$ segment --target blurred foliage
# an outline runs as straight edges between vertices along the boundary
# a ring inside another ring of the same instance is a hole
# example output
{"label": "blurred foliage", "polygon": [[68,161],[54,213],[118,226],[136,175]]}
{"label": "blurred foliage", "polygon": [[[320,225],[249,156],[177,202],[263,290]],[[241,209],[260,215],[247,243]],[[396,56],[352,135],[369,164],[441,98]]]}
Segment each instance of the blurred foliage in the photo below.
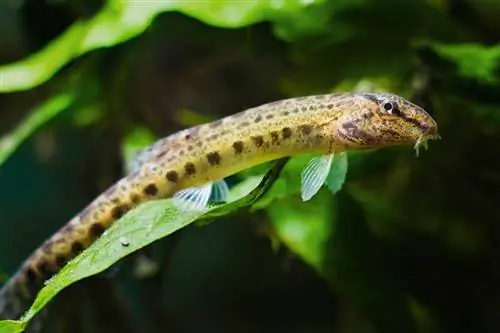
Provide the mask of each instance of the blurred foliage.
{"label": "blurred foliage", "polygon": [[[106,236],[84,254],[115,253],[82,274],[106,273],[75,283],[51,301],[45,332],[160,332],[166,328],[173,332],[393,332],[497,332],[500,328],[499,212],[500,160],[498,156],[500,88],[500,0],[422,0],[148,1],[109,0],[77,1],[23,0],[0,2],[0,187],[0,269],[9,275],[47,236],[122,175],[135,151],[156,138],[266,102],[285,97],[336,91],[389,91],[405,96],[430,112],[437,120],[443,140],[432,143],[417,159],[410,146],[349,155],[349,172],[345,178],[346,165],[339,170],[337,195],[325,188],[309,202],[302,203],[299,192],[300,172],[310,156],[292,158],[266,196],[249,209],[218,213],[215,223],[188,226],[133,253],[136,245],[105,247]],[[269,164],[231,176],[232,200],[246,196],[260,181]],[[163,201],[131,211],[108,236],[120,235],[139,218],[141,227],[153,212],[169,208]],[[11,323],[1,322],[0,331],[12,332]],[[184,215],[186,225],[195,219]]]}

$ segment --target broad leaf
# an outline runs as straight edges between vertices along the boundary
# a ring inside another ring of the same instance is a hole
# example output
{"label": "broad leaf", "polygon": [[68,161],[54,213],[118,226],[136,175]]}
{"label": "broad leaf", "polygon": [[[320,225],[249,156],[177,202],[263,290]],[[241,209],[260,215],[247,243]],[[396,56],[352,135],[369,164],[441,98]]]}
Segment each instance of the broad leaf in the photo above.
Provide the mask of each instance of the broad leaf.
{"label": "broad leaf", "polygon": [[[304,1],[298,0],[293,0],[278,2],[269,0],[251,1],[233,1],[229,0],[195,1],[174,0],[170,1],[149,1],[145,3],[135,0],[108,0],[104,8],[96,15],[89,20],[76,22],[65,31],[61,36],[50,43],[42,50],[21,61],[5,66],[0,66],[0,92],[11,92],[30,89],[48,80],[70,61],[90,51],[100,48],[113,46],[124,42],[140,34],[148,28],[157,15],[163,12],[178,11],[212,25],[228,28],[238,28],[266,20],[286,23],[290,28],[284,28],[280,30],[283,36],[289,29],[313,31],[321,30],[328,26],[328,12],[321,5],[325,1],[317,0]],[[304,12],[310,6],[314,10]]]}
{"label": "broad leaf", "polygon": [[[197,220],[210,220],[216,217],[225,216],[245,207],[250,206],[266,194],[289,159],[285,158],[276,162],[273,168],[268,171],[257,187],[249,191],[248,195],[235,199],[232,203],[211,207],[203,211],[179,211],[172,203],[171,199],[167,199],[144,203],[124,216],[108,230],[94,243],[87,249],[68,263],[59,273],[46,282],[45,286],[39,292],[32,306],[19,321],[0,321],[0,333],[7,333],[19,332],[62,290],[72,284],[87,277],[97,274],[107,269],[121,259],[155,241],[165,237]],[[248,184],[241,184],[240,187],[252,186],[254,182]]]}

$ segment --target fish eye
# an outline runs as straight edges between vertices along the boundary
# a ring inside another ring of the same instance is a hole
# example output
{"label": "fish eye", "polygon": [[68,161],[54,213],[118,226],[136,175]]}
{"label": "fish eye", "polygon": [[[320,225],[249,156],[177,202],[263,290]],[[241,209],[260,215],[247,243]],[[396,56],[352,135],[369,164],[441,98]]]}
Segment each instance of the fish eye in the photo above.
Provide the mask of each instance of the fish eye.
{"label": "fish eye", "polygon": [[401,113],[400,112],[396,103],[389,101],[384,101],[381,106],[384,113],[397,115]]}

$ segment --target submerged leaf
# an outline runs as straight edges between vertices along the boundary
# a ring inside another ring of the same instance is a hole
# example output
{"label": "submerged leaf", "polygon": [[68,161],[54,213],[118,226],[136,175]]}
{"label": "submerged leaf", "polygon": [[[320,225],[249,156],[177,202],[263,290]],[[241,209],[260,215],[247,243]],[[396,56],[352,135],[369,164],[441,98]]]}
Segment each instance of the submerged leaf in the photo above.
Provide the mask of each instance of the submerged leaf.
{"label": "submerged leaf", "polygon": [[0,333],[19,333],[23,331],[24,327],[25,326],[23,322],[11,320],[3,320],[5,321],[0,321]]}
{"label": "submerged leaf", "polygon": [[10,157],[23,141],[27,139],[34,131],[61,112],[70,107],[76,98],[76,95],[72,93],[61,93],[63,94],[57,95],[33,110],[27,118],[15,129],[11,132],[0,138],[0,166]]}
{"label": "submerged leaf", "polygon": [[438,44],[434,44],[433,49],[442,57],[450,61],[456,65],[459,74],[465,77],[472,78],[491,83],[499,83],[498,71],[500,70],[500,45],[489,47],[479,44],[458,44],[454,45]]}
{"label": "submerged leaf", "polygon": [[[266,20],[281,22],[285,21],[293,26],[293,22],[304,22],[304,20],[295,20],[300,15],[304,15],[303,8],[324,4],[325,0],[292,0],[280,2],[263,0],[257,1],[234,1],[230,0],[194,1],[175,0],[167,1],[149,1],[145,3],[132,0],[108,0],[106,4],[101,11],[89,20],[78,21],[68,28],[61,36],[50,43],[42,50],[18,62],[0,67],[0,92],[11,92],[30,89],[45,82],[58,72],[61,68],[74,59],[90,51],[122,43],[142,33],[160,13],[171,11],[178,11],[212,25],[229,28],[238,28]],[[323,16],[320,27],[316,26],[320,20],[309,19],[308,24],[296,30],[309,29],[313,31],[328,26],[327,13],[320,7],[307,16],[313,18],[320,12]]]}
{"label": "submerged leaf", "polygon": [[340,153],[336,154],[329,173],[326,180],[326,184],[332,193],[338,192],[342,187],[345,181],[348,169],[348,153]]}
{"label": "submerged leaf", "polygon": [[[262,179],[258,186],[247,192],[247,196],[236,198],[233,202],[223,205],[210,207],[203,211],[182,211],[177,209],[173,203],[172,199],[166,199],[148,202],[141,205],[124,216],[100,237],[97,241],[67,264],[58,274],[51,278],[39,292],[32,306],[19,321],[0,321],[0,329],[5,328],[2,332],[17,332],[26,325],[62,290],[75,282],[104,271],[121,259],[155,241],[167,236],[197,220],[204,220],[233,213],[240,209],[251,205],[265,195],[276,180],[288,160],[288,158],[277,161]],[[254,186],[253,181],[239,186]],[[124,247],[124,238],[128,244]]]}

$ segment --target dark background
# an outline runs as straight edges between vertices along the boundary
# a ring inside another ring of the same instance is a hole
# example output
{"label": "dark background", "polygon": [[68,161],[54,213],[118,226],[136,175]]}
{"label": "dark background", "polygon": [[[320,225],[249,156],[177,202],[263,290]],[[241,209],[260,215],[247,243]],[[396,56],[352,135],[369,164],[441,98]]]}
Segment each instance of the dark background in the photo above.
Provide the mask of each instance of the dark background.
{"label": "dark background", "polygon": [[[92,51],[70,61],[48,81],[29,89],[0,94],[0,132],[6,136],[43,102],[67,90],[77,91],[74,103],[31,134],[0,167],[0,268],[5,280],[38,245],[123,174],[122,142],[139,127],[161,137],[201,122],[212,120],[276,99],[309,94],[361,89],[384,89],[401,95],[424,107],[438,122],[442,140],[431,143],[418,159],[410,147],[383,149],[352,163],[344,189],[330,201],[333,228],[319,266],[311,265],[285,241],[276,252],[272,241],[283,236],[273,228],[280,216],[272,208],[222,219],[203,227],[192,225],[130,257],[106,273],[71,286],[53,301],[45,332],[406,332],[497,332],[500,328],[500,227],[499,223],[500,144],[500,0],[329,0],[292,13],[283,10],[270,19],[232,28],[208,24],[201,18],[177,12],[161,12],[143,32],[125,42]],[[82,1],[15,0],[0,2],[0,64],[7,65],[47,48],[75,22],[94,18],[106,4],[102,0]],[[298,223],[309,223],[300,212],[308,207],[293,195],[280,201],[282,211],[297,210]],[[160,266],[156,275],[138,279],[133,272],[146,256]],[[233,6],[235,1],[219,2],[219,6]]]}

